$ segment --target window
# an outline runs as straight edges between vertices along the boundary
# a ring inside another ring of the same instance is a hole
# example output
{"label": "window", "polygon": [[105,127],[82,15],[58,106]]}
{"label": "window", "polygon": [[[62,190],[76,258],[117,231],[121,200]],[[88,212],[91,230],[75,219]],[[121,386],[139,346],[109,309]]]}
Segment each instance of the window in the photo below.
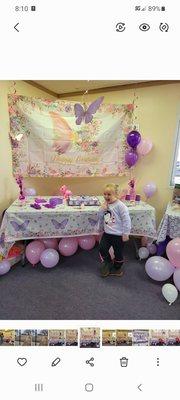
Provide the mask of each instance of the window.
{"label": "window", "polygon": [[171,183],[170,181],[171,186],[174,186],[176,184],[180,184],[180,119],[179,121],[177,131],[175,147],[173,163],[173,165],[171,177]]}

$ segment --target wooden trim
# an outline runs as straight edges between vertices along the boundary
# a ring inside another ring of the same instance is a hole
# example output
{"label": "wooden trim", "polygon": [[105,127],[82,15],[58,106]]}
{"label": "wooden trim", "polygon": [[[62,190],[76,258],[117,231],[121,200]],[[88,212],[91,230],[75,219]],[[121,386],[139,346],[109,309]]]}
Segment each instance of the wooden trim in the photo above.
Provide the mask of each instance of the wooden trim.
{"label": "wooden trim", "polygon": [[30,85],[39,89],[51,95],[51,96],[58,97],[59,97],[57,93],[52,91],[53,90],[48,89],[41,85],[37,83],[32,80],[24,80],[25,83],[30,84]]}
{"label": "wooden trim", "polygon": [[[151,81],[148,81],[136,83],[130,83],[121,85],[111,86],[93,89],[88,90],[88,94],[94,94],[119,91],[124,90],[134,89],[143,88],[147,87],[164,85],[180,83],[180,80],[155,80]],[[76,96],[81,96],[84,94],[84,90],[82,91],[70,92],[59,94],[50,90],[39,84],[31,80],[24,80],[24,82],[29,84],[59,99],[64,98]]]}
{"label": "wooden trim", "polygon": [[[163,80],[165,81],[149,81],[136,83],[120,85],[105,87],[94,89],[92,89],[88,90],[88,94],[92,94],[101,93],[111,92],[125,90],[142,88],[147,87],[164,85],[171,84],[180,83],[180,80],[176,81],[171,80],[169,81]],[[80,91],[76,92],[70,92],[61,94],[57,94],[58,98],[64,98],[76,96],[85,94],[84,93],[84,91]]]}

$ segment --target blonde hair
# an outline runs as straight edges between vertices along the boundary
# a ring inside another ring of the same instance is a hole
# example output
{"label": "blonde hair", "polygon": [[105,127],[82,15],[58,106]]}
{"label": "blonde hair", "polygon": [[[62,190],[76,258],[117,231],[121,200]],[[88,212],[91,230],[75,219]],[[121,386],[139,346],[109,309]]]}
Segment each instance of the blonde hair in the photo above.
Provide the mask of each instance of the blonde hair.
{"label": "blonde hair", "polygon": [[109,189],[110,189],[110,191],[114,192],[117,197],[119,197],[119,193],[120,189],[118,184],[110,183],[111,184],[107,184],[104,188],[104,190]]}

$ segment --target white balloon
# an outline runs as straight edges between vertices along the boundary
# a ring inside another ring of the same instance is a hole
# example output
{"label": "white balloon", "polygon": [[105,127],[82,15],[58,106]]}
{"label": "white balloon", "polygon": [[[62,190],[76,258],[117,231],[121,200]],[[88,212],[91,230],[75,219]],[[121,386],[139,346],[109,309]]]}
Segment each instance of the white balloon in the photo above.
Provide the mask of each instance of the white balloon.
{"label": "white balloon", "polygon": [[177,298],[178,296],[178,291],[176,287],[174,285],[170,284],[167,284],[163,285],[162,289],[162,293],[165,298],[169,303],[170,306]]}
{"label": "white balloon", "polygon": [[138,255],[139,253],[139,258],[142,259],[146,259],[149,255],[149,250],[145,247],[141,247],[140,249],[139,247]]}

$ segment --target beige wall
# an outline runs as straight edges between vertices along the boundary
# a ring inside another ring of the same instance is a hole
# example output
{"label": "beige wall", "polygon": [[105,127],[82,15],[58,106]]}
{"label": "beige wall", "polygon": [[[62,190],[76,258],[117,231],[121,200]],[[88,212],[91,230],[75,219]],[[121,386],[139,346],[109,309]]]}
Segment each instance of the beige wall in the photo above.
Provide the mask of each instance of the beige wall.
{"label": "beige wall", "polygon": [[[154,144],[154,148],[149,155],[139,161],[135,169],[135,176],[138,181],[137,189],[142,195],[142,189],[144,184],[150,181],[154,181],[158,189],[156,194],[150,199],[150,203],[156,207],[158,219],[160,219],[168,201],[171,199],[172,191],[169,186],[170,171],[172,159],[176,129],[177,119],[180,114],[180,83],[176,84],[171,84],[147,87],[136,89],[136,94],[138,97],[137,103],[138,107],[136,112],[142,136],[151,138]],[[7,94],[12,92],[12,82],[0,82],[0,113],[1,117],[0,140],[0,168],[1,172],[0,176],[1,194],[1,210],[7,207],[17,195],[18,191],[12,175],[11,152],[8,135],[9,127],[9,122],[7,104]],[[105,183],[113,181],[120,184],[121,187],[125,187],[127,183],[127,177],[105,178],[90,177],[88,178],[69,178],[63,179],[59,178],[32,178],[26,179],[27,186],[35,187],[39,195],[54,194],[62,184],[67,184],[75,194],[101,194]],[[118,92],[109,92],[104,94],[104,103],[129,103],[133,100],[134,90],[122,90]],[[17,93],[28,96],[40,96],[50,98],[51,96],[23,82],[19,81],[16,86]],[[88,101],[91,101],[100,95],[88,95]],[[81,97],[72,97],[68,100],[81,100]]]}

